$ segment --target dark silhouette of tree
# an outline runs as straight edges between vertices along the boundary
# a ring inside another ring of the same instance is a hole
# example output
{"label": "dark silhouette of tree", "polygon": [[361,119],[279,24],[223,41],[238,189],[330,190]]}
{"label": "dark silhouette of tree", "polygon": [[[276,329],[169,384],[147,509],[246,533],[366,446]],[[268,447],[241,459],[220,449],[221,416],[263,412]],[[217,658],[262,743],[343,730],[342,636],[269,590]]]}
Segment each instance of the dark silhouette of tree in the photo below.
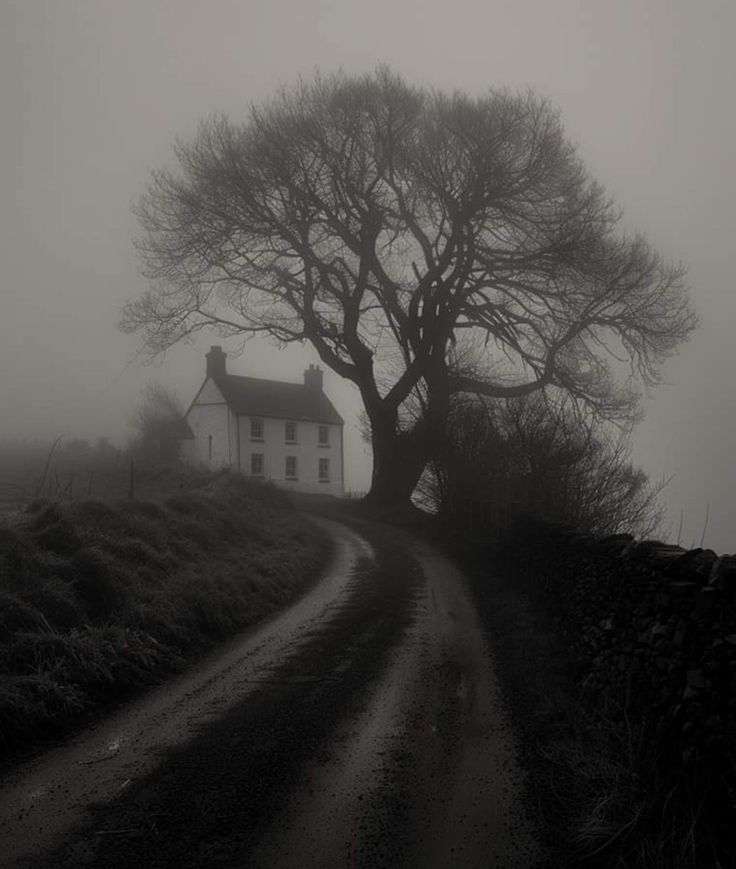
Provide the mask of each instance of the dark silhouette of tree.
{"label": "dark silhouette of tree", "polygon": [[428,507],[463,523],[470,514],[484,522],[497,521],[499,517],[510,518],[519,511],[595,533],[631,532],[647,538],[658,531],[663,515],[657,499],[662,486],[651,486],[645,473],[632,464],[629,433],[590,417],[584,419],[570,402],[554,407],[538,393],[520,399],[500,400],[457,399],[447,419],[444,437],[435,440],[435,455],[420,483],[419,494]]}
{"label": "dark silhouette of tree", "polygon": [[558,113],[537,95],[496,90],[479,97],[412,87],[384,68],[358,78],[341,74],[300,84],[252,110],[244,125],[217,116],[203,123],[193,141],[175,146],[179,169],[158,171],[136,210],[144,232],[137,245],[153,289],[125,306],[121,327],[142,334],[152,355],[208,327],[224,336],[265,334],[279,342],[310,342],[324,363],[358,387],[370,425],[374,463],[371,497],[380,502],[408,502],[455,395],[469,393],[497,398],[516,397],[540,390],[565,393],[600,416],[627,418],[637,404],[630,377],[616,379],[626,361],[627,372],[647,384],[658,382],[660,365],[688,335],[696,322],[687,301],[682,268],[664,263],[641,236],[628,237],[619,231],[620,212],[588,173],[564,134]]}
{"label": "dark silhouette of tree", "polygon": [[140,460],[155,463],[172,463],[178,460],[184,410],[181,402],[173,391],[159,383],[151,382],[145,388],[141,399],[135,411],[132,422],[136,435],[131,447],[131,453]]}

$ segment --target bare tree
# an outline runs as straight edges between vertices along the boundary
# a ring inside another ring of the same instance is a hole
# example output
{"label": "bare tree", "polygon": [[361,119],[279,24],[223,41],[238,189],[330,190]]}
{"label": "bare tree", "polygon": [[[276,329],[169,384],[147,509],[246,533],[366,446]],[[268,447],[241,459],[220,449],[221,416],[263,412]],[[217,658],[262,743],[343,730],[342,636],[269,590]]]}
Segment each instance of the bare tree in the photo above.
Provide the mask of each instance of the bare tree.
{"label": "bare tree", "polygon": [[657,499],[663,485],[651,486],[645,473],[632,463],[629,432],[612,427],[593,417],[583,417],[569,401],[557,406],[547,401],[539,394],[505,401],[470,399],[456,400],[447,420],[444,438],[436,440],[436,454],[421,482],[421,496],[438,512],[465,514],[468,503],[483,504],[511,516],[512,505],[519,505],[525,512],[595,533],[632,532],[645,537],[658,531],[663,515]]}
{"label": "bare tree", "polygon": [[[358,386],[370,424],[374,463],[371,496],[379,502],[407,501],[431,453],[433,433],[447,416],[453,394],[471,393],[498,398],[520,396],[542,389],[563,391],[604,417],[629,417],[636,403],[631,378],[657,383],[661,364],[688,335],[696,322],[687,300],[682,267],[666,265],[641,236],[628,237],[617,231],[621,213],[587,172],[563,132],[558,113],[536,95],[491,91],[478,98],[411,87],[385,68],[358,78],[341,74],[300,84],[252,111],[242,126],[218,116],[203,123],[193,141],[175,146],[179,170],[156,172],[137,210],[144,234],[137,244],[153,289],[124,307],[122,329],[142,332],[152,355],[211,326],[224,336],[265,334],[280,342],[310,342],[326,365]],[[625,359],[630,377],[613,378]],[[421,409],[419,415],[403,413],[408,404]]]}
{"label": "bare tree", "polygon": [[145,388],[141,399],[133,415],[132,424],[137,434],[136,440],[132,446],[133,452],[141,459],[156,462],[174,462],[178,457],[180,429],[183,423],[183,406],[177,395],[170,389],[157,382],[150,382]]}

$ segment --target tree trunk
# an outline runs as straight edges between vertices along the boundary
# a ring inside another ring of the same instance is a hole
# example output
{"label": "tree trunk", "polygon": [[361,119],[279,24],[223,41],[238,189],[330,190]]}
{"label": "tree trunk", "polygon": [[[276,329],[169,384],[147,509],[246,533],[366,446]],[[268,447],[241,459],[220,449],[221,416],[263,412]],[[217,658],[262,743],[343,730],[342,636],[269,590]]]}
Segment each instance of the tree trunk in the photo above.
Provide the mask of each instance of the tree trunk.
{"label": "tree trunk", "polygon": [[429,458],[425,439],[415,433],[397,433],[393,431],[382,433],[374,429],[371,440],[373,451],[373,470],[371,488],[366,498],[376,506],[393,508],[408,507],[411,502],[411,497]]}

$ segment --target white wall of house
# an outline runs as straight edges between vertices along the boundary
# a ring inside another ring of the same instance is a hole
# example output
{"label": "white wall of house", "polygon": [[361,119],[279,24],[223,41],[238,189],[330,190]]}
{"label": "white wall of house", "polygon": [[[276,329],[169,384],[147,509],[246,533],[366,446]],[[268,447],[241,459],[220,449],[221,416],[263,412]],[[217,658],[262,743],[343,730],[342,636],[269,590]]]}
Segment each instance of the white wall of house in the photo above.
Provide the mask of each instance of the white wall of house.
{"label": "white wall of house", "polygon": [[[319,445],[319,429],[321,424],[314,422],[296,421],[296,441],[292,443],[286,441],[286,419],[258,418],[262,425],[263,439],[258,440],[251,437],[251,416],[239,416],[240,442],[240,467],[244,474],[251,475],[253,467],[252,458],[254,454],[262,457],[263,476],[282,487],[304,492],[328,494],[340,497],[344,496],[343,469],[342,426],[327,424],[328,444]],[[287,478],[287,456],[296,459],[296,479]],[[320,479],[320,459],[326,460],[327,477]]]}
{"label": "white wall of house", "polygon": [[232,416],[222,394],[213,381],[208,379],[186,415],[186,419],[194,436],[194,448],[187,452],[194,456],[195,462],[213,470],[233,465],[234,450]]}
{"label": "white wall of house", "polygon": [[[187,441],[182,456],[186,460],[214,470],[229,466],[247,475],[253,475],[252,455],[261,456],[262,477],[271,480],[279,486],[298,491],[327,494],[339,497],[344,496],[342,426],[321,424],[316,422],[294,421],[296,428],[296,441],[286,442],[287,420],[271,418],[255,418],[261,421],[262,439],[258,441],[251,436],[251,416],[237,416],[231,412],[220,390],[212,379],[207,379],[185,417],[194,435],[194,441]],[[289,469],[297,471],[295,477],[287,477],[287,456],[295,460]],[[327,430],[327,443],[320,443],[320,428]]]}

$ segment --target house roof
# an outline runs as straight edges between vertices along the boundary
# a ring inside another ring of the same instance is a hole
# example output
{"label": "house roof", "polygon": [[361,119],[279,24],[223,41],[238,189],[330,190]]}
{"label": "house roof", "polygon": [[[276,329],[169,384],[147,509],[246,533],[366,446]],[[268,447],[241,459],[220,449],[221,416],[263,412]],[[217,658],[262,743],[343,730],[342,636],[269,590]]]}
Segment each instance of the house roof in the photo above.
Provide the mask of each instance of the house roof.
{"label": "house roof", "polygon": [[233,413],[244,415],[318,422],[337,425],[342,425],[344,421],[322,390],[309,387],[299,383],[292,383],[226,374],[213,378]]}

